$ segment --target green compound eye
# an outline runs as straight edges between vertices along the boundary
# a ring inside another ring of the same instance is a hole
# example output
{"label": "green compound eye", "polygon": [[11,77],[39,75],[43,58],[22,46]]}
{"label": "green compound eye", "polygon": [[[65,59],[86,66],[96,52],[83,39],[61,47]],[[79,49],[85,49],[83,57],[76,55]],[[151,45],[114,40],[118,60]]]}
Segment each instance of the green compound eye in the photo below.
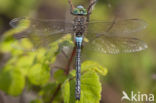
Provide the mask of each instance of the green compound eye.
{"label": "green compound eye", "polygon": [[73,11],[73,14],[80,14],[80,10],[77,8],[76,7]]}
{"label": "green compound eye", "polygon": [[81,11],[83,14],[83,15],[87,15],[87,10],[83,8]]}

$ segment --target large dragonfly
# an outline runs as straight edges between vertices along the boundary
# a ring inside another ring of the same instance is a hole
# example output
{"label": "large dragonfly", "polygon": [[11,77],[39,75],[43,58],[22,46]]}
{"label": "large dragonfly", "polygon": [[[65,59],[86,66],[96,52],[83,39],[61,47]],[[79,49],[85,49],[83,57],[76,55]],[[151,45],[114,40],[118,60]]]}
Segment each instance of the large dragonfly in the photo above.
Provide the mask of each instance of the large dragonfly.
{"label": "large dragonfly", "polygon": [[64,20],[44,20],[28,18],[16,18],[11,21],[10,24],[12,27],[16,27],[21,20],[27,19],[31,21],[31,25],[30,26],[25,33],[20,34],[18,37],[21,38],[30,38],[35,43],[37,47],[45,45],[45,46],[54,41],[57,40],[65,35],[70,33],[74,38],[75,47],[74,47],[72,55],[75,51],[75,56],[76,60],[75,64],[76,70],[76,79],[75,96],[76,100],[80,100],[81,89],[80,86],[80,81],[81,61],[80,61],[82,45],[84,44],[84,38],[87,38],[89,42],[86,42],[84,48],[86,48],[91,51],[99,51],[99,52],[112,54],[125,53],[136,52],[141,51],[147,48],[147,44],[141,40],[140,40],[136,38],[131,35],[142,30],[146,28],[146,24],[143,20],[137,19],[130,19],[119,21],[114,20],[113,22],[95,21],[89,21],[89,17],[91,13],[92,9],[92,7],[96,4],[97,0],[91,0],[91,1],[87,9],[86,9],[81,5],[76,6],[76,7],[73,5],[71,0],[69,0],[71,14],[74,16],[74,20],[69,22],[65,22]]}

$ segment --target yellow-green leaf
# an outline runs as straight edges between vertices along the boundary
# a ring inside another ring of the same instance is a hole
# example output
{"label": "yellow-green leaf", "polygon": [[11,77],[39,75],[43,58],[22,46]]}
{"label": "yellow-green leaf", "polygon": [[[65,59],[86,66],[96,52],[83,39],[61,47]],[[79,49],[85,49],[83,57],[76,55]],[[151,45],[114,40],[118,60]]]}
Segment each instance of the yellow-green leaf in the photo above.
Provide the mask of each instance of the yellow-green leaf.
{"label": "yellow-green leaf", "polygon": [[95,73],[97,72],[91,71],[87,71],[89,72],[85,72],[81,77],[81,97],[80,101],[76,101],[75,98],[75,79],[70,80],[66,80],[63,85],[62,88],[62,92],[64,99],[64,103],[99,103],[99,102],[101,98],[101,89],[102,91],[101,84],[99,78],[99,76]]}
{"label": "yellow-green leaf", "polygon": [[60,69],[58,70],[54,73],[54,79],[59,83],[61,83],[65,81],[67,77],[64,72],[65,71]]}
{"label": "yellow-green leaf", "polygon": [[105,76],[108,72],[107,68],[102,67],[101,65],[95,62],[91,61],[87,61],[83,62],[81,66],[82,66],[82,68],[81,72],[88,71],[88,70],[92,70],[100,74],[101,75]]}
{"label": "yellow-green leaf", "polygon": [[43,68],[41,64],[36,64],[32,66],[28,72],[30,72],[28,74],[28,78],[32,84],[37,85],[42,85],[48,82],[48,81],[50,77],[50,73],[49,68]]}
{"label": "yellow-green leaf", "polygon": [[13,96],[16,96],[21,94],[24,88],[25,84],[25,77],[22,72],[21,72],[19,68],[14,68],[11,66],[6,66],[8,67],[4,68],[3,69],[0,73],[0,89],[9,94]]}

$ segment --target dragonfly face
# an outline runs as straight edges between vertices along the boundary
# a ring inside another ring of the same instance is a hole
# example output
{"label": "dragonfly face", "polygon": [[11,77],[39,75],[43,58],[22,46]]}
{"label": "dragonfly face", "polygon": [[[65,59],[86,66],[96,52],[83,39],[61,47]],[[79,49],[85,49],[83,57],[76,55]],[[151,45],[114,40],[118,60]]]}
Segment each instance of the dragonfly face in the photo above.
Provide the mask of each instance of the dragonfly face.
{"label": "dragonfly face", "polygon": [[73,15],[81,15],[82,16],[87,15],[87,11],[82,5],[78,5],[76,9],[75,7],[74,10],[72,12]]}

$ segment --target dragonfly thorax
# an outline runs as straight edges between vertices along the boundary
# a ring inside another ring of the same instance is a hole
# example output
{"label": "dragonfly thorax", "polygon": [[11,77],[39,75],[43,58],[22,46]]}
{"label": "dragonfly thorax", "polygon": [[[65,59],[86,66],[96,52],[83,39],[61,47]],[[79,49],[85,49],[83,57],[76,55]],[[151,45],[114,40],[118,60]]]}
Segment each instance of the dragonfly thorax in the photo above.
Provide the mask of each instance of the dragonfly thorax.
{"label": "dragonfly thorax", "polygon": [[74,19],[73,31],[76,36],[82,36],[84,34],[86,27],[85,25],[86,21],[86,17],[82,16],[76,16]]}

